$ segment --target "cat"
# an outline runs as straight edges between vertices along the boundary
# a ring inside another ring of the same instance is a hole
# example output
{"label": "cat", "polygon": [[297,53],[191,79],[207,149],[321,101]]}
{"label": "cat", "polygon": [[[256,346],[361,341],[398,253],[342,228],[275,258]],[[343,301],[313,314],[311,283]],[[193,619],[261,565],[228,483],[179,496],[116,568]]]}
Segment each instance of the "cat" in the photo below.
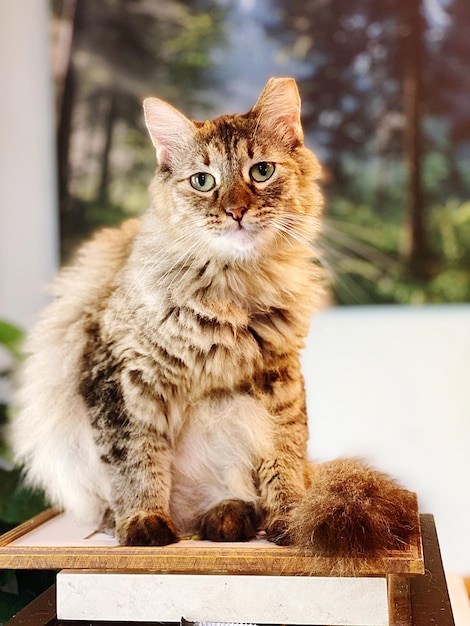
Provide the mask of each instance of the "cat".
{"label": "cat", "polygon": [[341,459],[320,465],[309,464],[305,455],[308,435],[304,385],[299,360],[312,313],[319,307],[324,287],[313,246],[319,231],[323,200],[320,188],[321,168],[315,156],[304,144],[298,88],[292,78],[270,78],[254,107],[246,114],[226,115],[203,123],[191,121],[170,105],[154,97],[144,100],[145,119],[157,156],[157,169],[150,187],[151,206],[140,219],[130,219],[115,229],[102,230],[80,248],[73,263],[61,270],[51,289],[55,298],[30,336],[18,400],[19,409],[12,425],[12,447],[29,483],[43,489],[52,503],[116,536],[120,544],[162,546],[194,533],[212,541],[246,541],[263,529],[269,541],[306,547],[314,554],[355,556],[403,546],[414,533],[411,496],[389,477],[358,461]]}

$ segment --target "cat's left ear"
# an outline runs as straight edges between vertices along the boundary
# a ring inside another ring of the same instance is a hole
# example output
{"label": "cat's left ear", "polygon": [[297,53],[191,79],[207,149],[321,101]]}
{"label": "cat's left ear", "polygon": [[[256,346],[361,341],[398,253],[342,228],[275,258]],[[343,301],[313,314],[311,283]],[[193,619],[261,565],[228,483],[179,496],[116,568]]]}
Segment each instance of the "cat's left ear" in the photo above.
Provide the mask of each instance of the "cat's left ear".
{"label": "cat's left ear", "polygon": [[303,133],[300,118],[301,103],[297,85],[294,79],[290,78],[271,78],[266,85],[261,94],[255,106],[253,107],[252,112],[259,116],[260,124],[263,125],[272,132],[278,134],[285,143],[291,147],[303,141]]}
{"label": "cat's left ear", "polygon": [[157,154],[157,159],[160,165],[169,165],[176,160],[187,148],[195,133],[195,126],[192,121],[187,118],[176,109],[162,100],[154,98],[146,98],[143,103],[146,125]]}

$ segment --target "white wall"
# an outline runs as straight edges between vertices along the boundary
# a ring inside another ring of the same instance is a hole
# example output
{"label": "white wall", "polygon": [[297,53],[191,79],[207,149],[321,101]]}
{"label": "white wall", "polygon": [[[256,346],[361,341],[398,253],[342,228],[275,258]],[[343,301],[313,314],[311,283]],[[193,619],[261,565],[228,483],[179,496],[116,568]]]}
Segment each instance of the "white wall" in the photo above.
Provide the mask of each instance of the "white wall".
{"label": "white wall", "polygon": [[57,265],[58,254],[56,204],[53,88],[50,68],[48,6],[47,0],[0,0],[0,81],[1,87],[0,110],[0,319],[6,319],[25,328],[30,327],[47,300],[44,291],[44,286],[51,278]]}
{"label": "white wall", "polygon": [[342,456],[362,456],[378,468],[395,476],[408,488],[417,492],[421,511],[435,516],[445,567],[468,576],[470,572],[470,313],[470,305],[350,307],[327,310],[313,318],[303,365],[306,381],[310,431],[309,451],[311,458],[322,461]]}

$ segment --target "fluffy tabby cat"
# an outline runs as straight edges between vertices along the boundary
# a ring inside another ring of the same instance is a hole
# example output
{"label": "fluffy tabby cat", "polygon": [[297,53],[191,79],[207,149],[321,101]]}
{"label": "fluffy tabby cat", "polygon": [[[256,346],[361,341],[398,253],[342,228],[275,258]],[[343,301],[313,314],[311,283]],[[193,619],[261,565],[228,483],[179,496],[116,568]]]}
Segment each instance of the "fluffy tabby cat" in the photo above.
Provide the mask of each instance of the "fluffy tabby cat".
{"label": "fluffy tabby cat", "polygon": [[215,541],[251,539],[262,528],[271,541],[308,547],[315,553],[354,556],[404,544],[413,532],[408,493],[387,477],[354,461],[341,460],[314,467],[306,461],[307,418],[299,355],[320,291],[319,273],[310,243],[318,231],[322,200],[317,183],[321,170],[315,157],[303,144],[298,90],[293,79],[271,79],[248,114],[223,116],[203,123],[191,121],[165,102],[148,98],[144,104],[147,126],[157,153],[158,166],[151,188],[151,207],[141,219],[128,220],[120,228],[103,230],[81,248],[74,263],[61,271],[52,288],[56,297],[30,338],[28,359],[12,433],[14,449],[30,483],[42,487],[55,504],[114,533],[122,545],[165,545],[190,532]]}

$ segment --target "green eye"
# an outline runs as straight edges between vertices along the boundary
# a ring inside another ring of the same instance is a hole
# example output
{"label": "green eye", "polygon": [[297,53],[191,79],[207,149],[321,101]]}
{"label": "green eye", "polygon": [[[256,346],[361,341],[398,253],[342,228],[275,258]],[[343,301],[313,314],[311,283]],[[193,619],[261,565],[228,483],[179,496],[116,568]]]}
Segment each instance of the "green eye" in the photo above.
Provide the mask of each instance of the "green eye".
{"label": "green eye", "polygon": [[261,162],[252,166],[249,171],[250,177],[253,181],[258,182],[264,182],[270,179],[275,171],[275,167],[273,163],[267,162]]}
{"label": "green eye", "polygon": [[214,176],[209,173],[204,172],[200,172],[191,176],[190,181],[191,186],[198,191],[207,192],[211,191],[215,186],[215,180]]}

